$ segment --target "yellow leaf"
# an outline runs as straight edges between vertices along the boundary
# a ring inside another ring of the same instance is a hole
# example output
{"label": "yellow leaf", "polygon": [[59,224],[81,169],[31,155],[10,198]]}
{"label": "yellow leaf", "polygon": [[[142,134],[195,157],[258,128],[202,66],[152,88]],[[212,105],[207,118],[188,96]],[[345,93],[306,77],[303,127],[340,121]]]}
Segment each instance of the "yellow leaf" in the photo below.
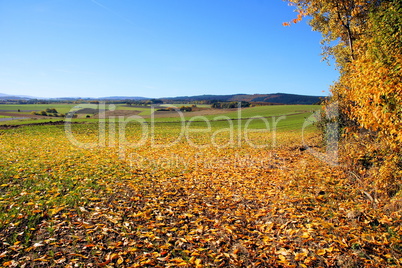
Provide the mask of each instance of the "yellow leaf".
{"label": "yellow leaf", "polygon": [[43,258],[36,258],[38,259],[34,259],[33,261],[46,262],[47,262],[49,261]]}
{"label": "yellow leaf", "polygon": [[299,237],[304,238],[310,238],[310,234],[307,232],[303,232],[303,234]]}
{"label": "yellow leaf", "polygon": [[123,257],[121,256],[120,256],[117,261],[118,266],[119,265],[123,263],[124,261]]}
{"label": "yellow leaf", "polygon": [[200,259],[196,259],[195,261],[196,267],[201,267],[201,263],[203,261]]}
{"label": "yellow leaf", "polygon": [[389,217],[385,215],[379,220],[380,223],[385,224],[391,224],[393,222],[392,218]]}
{"label": "yellow leaf", "polygon": [[58,207],[60,208],[51,209],[49,214],[51,215],[51,216],[56,214],[60,212],[60,211],[64,209],[64,207]]}
{"label": "yellow leaf", "polygon": [[276,251],[276,254],[284,255],[285,256],[289,254],[289,253],[286,249],[282,248],[280,250]]}
{"label": "yellow leaf", "polygon": [[288,264],[288,262],[285,256],[281,255],[278,256],[280,260],[279,262],[281,263]]}
{"label": "yellow leaf", "polygon": [[304,252],[297,252],[299,253],[295,253],[295,261],[300,261],[306,258],[308,254]]}

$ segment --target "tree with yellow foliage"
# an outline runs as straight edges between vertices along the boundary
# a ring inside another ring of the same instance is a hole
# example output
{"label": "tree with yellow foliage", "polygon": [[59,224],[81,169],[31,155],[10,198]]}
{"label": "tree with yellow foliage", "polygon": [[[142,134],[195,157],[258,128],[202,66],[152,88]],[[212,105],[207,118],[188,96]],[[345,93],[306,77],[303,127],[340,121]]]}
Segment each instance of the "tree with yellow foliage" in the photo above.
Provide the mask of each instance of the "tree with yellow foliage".
{"label": "tree with yellow foliage", "polygon": [[[341,74],[340,78],[332,88],[332,101],[338,101],[340,109],[340,122],[343,127],[346,152],[346,161],[356,177],[365,179],[370,187],[374,187],[378,192],[392,196],[401,191],[402,163],[402,153],[401,149],[402,135],[402,4],[400,0],[377,1],[341,0],[288,0],[295,7],[299,14],[295,22],[306,16],[311,18],[309,22],[313,29],[323,34],[324,57],[334,56]],[[353,141],[353,145],[347,143]]]}

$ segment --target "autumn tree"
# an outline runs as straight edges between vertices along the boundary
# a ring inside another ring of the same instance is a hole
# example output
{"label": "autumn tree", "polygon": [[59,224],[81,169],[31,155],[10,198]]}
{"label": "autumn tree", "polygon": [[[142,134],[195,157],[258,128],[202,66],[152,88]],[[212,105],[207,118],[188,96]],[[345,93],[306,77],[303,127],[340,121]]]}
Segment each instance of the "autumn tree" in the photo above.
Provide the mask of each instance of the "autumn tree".
{"label": "autumn tree", "polygon": [[[365,146],[372,157],[372,164],[374,168],[377,186],[392,196],[400,190],[400,180],[402,176],[402,155],[401,151],[402,133],[402,18],[402,3],[398,1],[385,1],[375,11],[371,13],[367,21],[368,29],[364,37],[358,43],[358,57],[348,68],[348,72],[342,76],[341,86],[338,91],[347,100],[348,116],[353,120],[357,122],[360,129],[365,129],[374,136],[373,140],[375,145]],[[358,131],[351,129],[352,134]]]}
{"label": "autumn tree", "polygon": [[[295,6],[299,16],[291,22],[296,23],[306,16],[311,17],[309,23],[313,30],[321,32],[323,37],[322,42],[324,48],[323,55],[326,59],[329,56],[334,56],[337,62],[338,66],[342,68],[346,64],[356,58],[355,44],[356,40],[360,39],[366,30],[367,26],[367,21],[370,11],[374,7],[379,5],[383,1],[379,0],[375,1],[353,0],[289,0],[290,4]],[[284,24],[289,25],[289,23]]]}
{"label": "autumn tree", "polygon": [[361,0],[289,0],[290,4],[295,6],[299,16],[291,22],[295,23],[307,16],[311,18],[309,22],[313,29],[322,33],[323,54],[325,58],[333,55],[341,74],[340,78],[332,88],[332,102],[336,101],[340,108],[340,116],[339,121],[343,127],[345,143],[353,141],[354,147],[346,146],[349,163],[355,170],[354,175],[372,182],[370,186],[391,196],[396,194],[401,188],[400,178],[402,177],[402,156],[400,147],[402,140],[402,55],[402,4],[400,0],[379,0],[375,1]]}

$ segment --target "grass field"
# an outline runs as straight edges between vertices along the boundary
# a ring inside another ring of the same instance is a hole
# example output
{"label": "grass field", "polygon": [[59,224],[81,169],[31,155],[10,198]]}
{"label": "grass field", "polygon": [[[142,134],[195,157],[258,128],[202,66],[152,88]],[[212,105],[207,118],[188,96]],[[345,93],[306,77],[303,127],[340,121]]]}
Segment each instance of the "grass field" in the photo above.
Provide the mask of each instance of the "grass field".
{"label": "grass field", "polygon": [[[320,109],[320,105],[273,105],[271,106],[262,106],[254,107],[243,109],[241,113],[241,117],[245,118],[249,118],[255,116],[260,116],[264,117],[271,116],[277,116],[293,114],[298,113],[310,113],[316,111]],[[226,115],[232,118],[237,118],[238,113],[237,111],[230,113]]]}
{"label": "grass field", "polygon": [[[166,107],[175,107],[179,108],[183,106],[192,106],[192,104],[184,103],[177,103],[173,104],[163,104],[159,106]],[[209,108],[212,106],[208,104],[196,104],[197,107],[202,108]]]}
{"label": "grass field", "polygon": [[[181,113],[173,112],[167,117],[163,116],[162,117],[154,116],[151,120],[151,114],[157,109],[149,107],[129,107],[125,105],[106,105],[100,106],[92,104],[37,104],[33,105],[0,105],[0,111],[5,111],[2,116],[7,116],[8,113],[12,113],[12,117],[16,117],[16,114],[22,117],[31,113],[23,111],[42,111],[48,108],[54,108],[60,113],[66,113],[86,108],[101,109],[123,111],[139,111],[138,116],[142,117],[149,122],[152,120],[155,122],[175,122],[183,120],[190,121],[211,120],[209,121],[233,119],[248,119],[254,117],[268,117],[267,120],[279,120],[280,116],[285,115],[287,120],[280,119],[277,127],[284,127],[288,129],[294,128],[300,128],[305,117],[311,116],[312,112],[320,109],[319,105],[291,105],[269,106],[264,106],[248,108],[225,110],[208,109],[202,113],[194,112]],[[3,124],[15,124],[13,125],[25,124],[42,123],[48,121],[58,121],[62,118],[47,118],[39,117],[20,120],[7,121]],[[79,114],[79,118],[73,120],[81,122],[85,121],[90,122],[95,122],[97,121],[93,118],[85,118],[86,114]],[[264,122],[256,119],[252,121],[252,125],[260,124],[262,128],[265,127]],[[118,120],[118,116],[110,117],[106,116],[106,120]],[[180,105],[175,104],[176,107],[180,107]]]}
{"label": "grass field", "polygon": [[[277,107],[266,106],[243,110],[242,117],[265,116],[270,127],[261,119],[211,121],[181,122],[174,118],[169,118],[170,122],[132,122],[122,125],[116,119],[104,122],[93,119],[75,119],[79,124],[66,125],[34,125],[0,129],[0,265],[4,267],[242,267],[397,267],[401,265],[401,216],[391,208],[379,209],[385,205],[374,203],[350,183],[350,175],[339,166],[332,166],[319,160],[304,147],[307,143],[317,153],[325,152],[316,129],[311,126],[302,134],[303,121],[318,107],[307,106]],[[276,121],[284,113],[287,117],[278,121],[276,131],[272,131],[272,115]],[[230,110],[226,115],[234,118],[235,114]]]}
{"label": "grass field", "polygon": [[142,116],[151,115],[151,108],[149,107],[131,107],[124,105],[119,105],[118,104],[117,109],[124,110],[128,110],[139,111],[142,112],[138,115]]}
{"label": "grass field", "polygon": [[72,109],[77,104],[26,104],[16,105],[18,104],[12,105],[7,105],[1,104],[0,107],[0,111],[3,110],[9,110],[14,112],[18,112],[18,110],[25,111],[40,111],[45,110],[48,108],[54,108],[60,113],[66,113]]}

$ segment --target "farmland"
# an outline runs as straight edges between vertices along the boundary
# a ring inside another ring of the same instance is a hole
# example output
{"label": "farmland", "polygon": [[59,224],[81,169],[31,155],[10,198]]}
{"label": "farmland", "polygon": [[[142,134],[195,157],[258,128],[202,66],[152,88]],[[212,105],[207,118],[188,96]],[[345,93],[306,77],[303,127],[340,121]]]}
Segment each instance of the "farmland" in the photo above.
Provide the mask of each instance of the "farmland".
{"label": "farmland", "polygon": [[[333,166],[319,160],[305,148],[307,144],[316,152],[325,152],[320,136],[313,125],[303,129],[303,124],[319,106],[267,106],[228,111],[224,113],[194,116],[189,112],[181,116],[155,118],[153,123],[150,111],[140,111],[136,120],[114,116],[102,120],[91,118],[72,119],[71,125],[31,125],[46,119],[29,119],[26,126],[0,129],[0,264],[5,267],[170,267],[384,267],[401,265],[401,216],[396,212],[398,208],[384,204],[362,193],[343,166]],[[1,106],[0,109],[43,110],[50,106],[22,108]],[[73,107],[68,105],[55,108],[66,113]],[[117,110],[129,110],[134,108],[117,106]]]}

